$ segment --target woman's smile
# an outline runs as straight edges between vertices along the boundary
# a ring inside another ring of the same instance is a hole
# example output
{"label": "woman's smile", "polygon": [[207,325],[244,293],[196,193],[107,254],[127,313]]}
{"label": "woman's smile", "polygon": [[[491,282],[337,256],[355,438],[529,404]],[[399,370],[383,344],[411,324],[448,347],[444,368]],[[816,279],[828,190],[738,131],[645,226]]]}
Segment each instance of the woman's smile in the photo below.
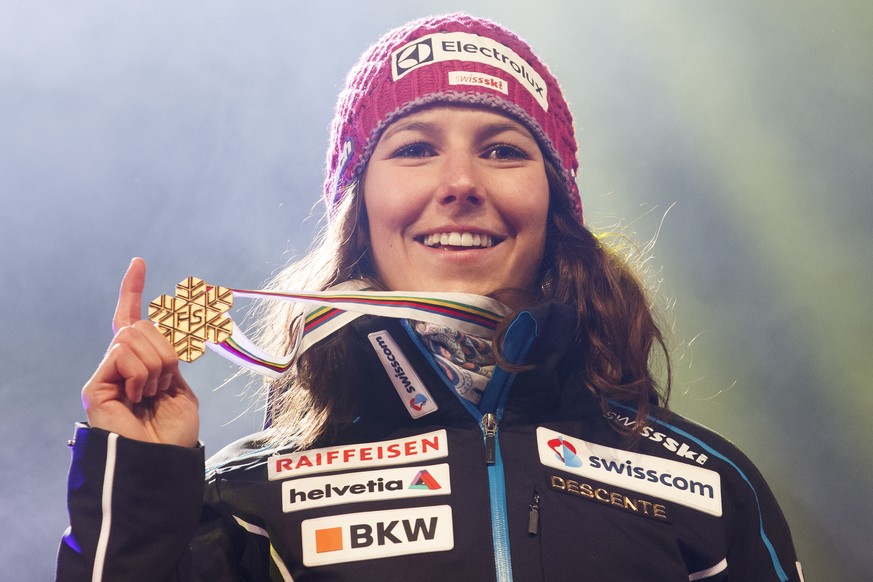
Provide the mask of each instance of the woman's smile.
{"label": "woman's smile", "polygon": [[493,239],[490,235],[466,231],[462,232],[454,231],[449,232],[434,233],[423,236],[421,242],[425,245],[432,248],[439,248],[449,250],[460,250],[474,248],[490,248],[495,244]]}

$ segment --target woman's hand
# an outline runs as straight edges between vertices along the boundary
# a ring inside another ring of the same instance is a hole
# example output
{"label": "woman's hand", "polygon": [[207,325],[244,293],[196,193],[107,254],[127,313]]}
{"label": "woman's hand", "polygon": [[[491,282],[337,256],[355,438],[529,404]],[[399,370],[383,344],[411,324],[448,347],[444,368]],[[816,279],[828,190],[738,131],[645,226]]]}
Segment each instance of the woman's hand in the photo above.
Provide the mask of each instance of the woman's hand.
{"label": "woman's hand", "polygon": [[125,437],[146,442],[190,446],[196,445],[199,431],[198,399],[179,372],[177,355],[169,342],[149,320],[142,320],[142,299],[146,270],[145,261],[136,257],[131,263],[122,281],[118,302],[113,321],[115,335],[103,360],[82,390],[83,404],[91,426],[120,434]]}

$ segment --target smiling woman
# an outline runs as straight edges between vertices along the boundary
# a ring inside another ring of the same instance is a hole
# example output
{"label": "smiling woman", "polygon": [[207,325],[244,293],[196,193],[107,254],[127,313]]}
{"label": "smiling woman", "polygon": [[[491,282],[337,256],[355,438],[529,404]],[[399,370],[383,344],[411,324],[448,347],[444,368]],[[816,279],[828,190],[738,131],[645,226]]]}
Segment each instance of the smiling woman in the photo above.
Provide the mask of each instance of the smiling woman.
{"label": "smiling woman", "polygon": [[365,206],[369,228],[369,249],[378,279],[389,289],[417,291],[449,291],[487,295],[503,290],[515,289],[531,292],[536,282],[545,246],[549,191],[543,156],[535,139],[524,126],[502,115],[487,110],[441,106],[417,111],[390,126],[381,137],[367,166],[363,182]]}
{"label": "smiling woman", "polygon": [[[58,579],[255,580],[575,580],[581,575],[601,581],[801,580],[788,527],[762,476],[747,458],[723,438],[668,411],[669,359],[645,290],[629,264],[585,227],[576,179],[576,143],[571,116],[556,79],[521,39],[493,22],[459,14],[417,20],[390,32],[370,48],[351,71],[339,98],[327,158],[327,228],[306,257],[280,271],[269,287],[325,292],[351,288],[364,315],[351,320],[341,309],[309,310],[274,301],[260,314],[258,344],[270,353],[296,353],[299,333],[322,326],[331,332],[292,362],[289,372],[265,383],[265,430],[232,444],[207,462],[205,492],[196,396],[179,372],[173,347],[140,313],[145,264],[135,259],[122,281],[112,345],[82,393],[90,425],[77,427],[69,492],[71,526],[60,548]],[[651,370],[659,352],[666,358],[663,386]],[[386,315],[385,306],[400,304],[417,315]]]}

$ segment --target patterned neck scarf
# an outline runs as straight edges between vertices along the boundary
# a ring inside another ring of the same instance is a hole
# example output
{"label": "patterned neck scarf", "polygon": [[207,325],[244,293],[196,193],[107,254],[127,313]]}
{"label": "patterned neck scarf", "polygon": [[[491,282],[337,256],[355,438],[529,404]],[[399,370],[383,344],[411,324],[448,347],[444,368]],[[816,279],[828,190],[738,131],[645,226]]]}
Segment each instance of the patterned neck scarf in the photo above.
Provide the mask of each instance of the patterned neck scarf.
{"label": "patterned neck scarf", "polygon": [[414,330],[434,356],[437,363],[458,394],[473,403],[478,404],[492,375],[496,360],[491,340],[469,335],[450,328],[427,322],[413,321]]}

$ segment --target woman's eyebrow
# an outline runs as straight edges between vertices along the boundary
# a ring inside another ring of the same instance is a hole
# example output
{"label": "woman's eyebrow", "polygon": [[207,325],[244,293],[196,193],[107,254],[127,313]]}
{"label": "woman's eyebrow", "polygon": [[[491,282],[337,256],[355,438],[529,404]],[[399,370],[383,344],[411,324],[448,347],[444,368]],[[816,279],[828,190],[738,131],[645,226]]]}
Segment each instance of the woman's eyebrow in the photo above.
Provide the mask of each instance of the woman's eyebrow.
{"label": "woman's eyebrow", "polygon": [[[516,133],[528,139],[536,141],[534,137],[527,128],[520,124],[512,121],[498,121],[491,123],[487,123],[476,130],[476,137],[480,140],[486,140],[506,132]],[[418,120],[402,120],[397,122],[384,132],[379,141],[384,141],[390,139],[397,134],[408,131],[415,132],[420,132],[428,135],[432,135],[441,131],[439,125],[434,123]]]}
{"label": "woman's eyebrow", "polygon": [[513,132],[519,134],[524,137],[531,140],[536,141],[533,135],[523,126],[517,123],[510,121],[505,122],[497,122],[486,125],[479,130],[478,135],[479,139],[487,139],[506,132]]}
{"label": "woman's eyebrow", "polygon": [[380,139],[380,141],[389,139],[399,133],[406,131],[414,131],[426,133],[431,133],[437,130],[435,124],[427,122],[412,120],[408,121],[400,121],[393,125],[385,131]]}

